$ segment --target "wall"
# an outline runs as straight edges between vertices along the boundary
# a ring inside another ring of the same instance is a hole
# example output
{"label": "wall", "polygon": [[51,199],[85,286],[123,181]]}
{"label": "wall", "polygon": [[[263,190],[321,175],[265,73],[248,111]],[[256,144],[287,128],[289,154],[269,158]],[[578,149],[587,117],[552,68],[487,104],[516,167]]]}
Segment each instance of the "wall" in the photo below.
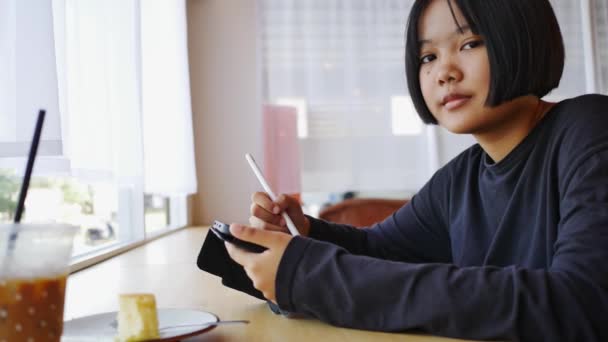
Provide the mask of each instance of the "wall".
{"label": "wall", "polygon": [[199,225],[208,224],[217,219],[227,222],[239,222],[246,223],[249,216],[250,199],[252,192],[258,190],[259,186],[244,157],[245,152],[252,153],[262,162],[260,73],[256,30],[255,0],[187,0],[190,67],[198,190],[192,201],[192,222]]}

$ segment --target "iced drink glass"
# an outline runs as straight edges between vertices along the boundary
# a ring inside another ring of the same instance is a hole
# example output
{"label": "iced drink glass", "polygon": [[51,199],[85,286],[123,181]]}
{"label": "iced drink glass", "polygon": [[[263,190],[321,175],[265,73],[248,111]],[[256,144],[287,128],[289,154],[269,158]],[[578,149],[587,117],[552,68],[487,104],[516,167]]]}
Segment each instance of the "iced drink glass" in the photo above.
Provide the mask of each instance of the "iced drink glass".
{"label": "iced drink glass", "polygon": [[0,342],[19,341],[60,341],[63,325],[63,313],[66,283],[74,236],[79,227],[61,224],[0,224]]}

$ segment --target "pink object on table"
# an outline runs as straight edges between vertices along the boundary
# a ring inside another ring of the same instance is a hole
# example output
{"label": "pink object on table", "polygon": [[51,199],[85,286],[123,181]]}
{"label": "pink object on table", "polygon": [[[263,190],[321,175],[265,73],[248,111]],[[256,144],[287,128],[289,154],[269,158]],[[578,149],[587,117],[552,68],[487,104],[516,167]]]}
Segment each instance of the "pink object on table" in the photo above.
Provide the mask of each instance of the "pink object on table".
{"label": "pink object on table", "polygon": [[285,193],[288,194],[300,193],[301,188],[300,175],[300,165],[298,136],[297,123],[297,110],[295,107],[272,105],[264,105],[263,112],[263,132],[264,154],[264,174],[271,188],[277,195]]}

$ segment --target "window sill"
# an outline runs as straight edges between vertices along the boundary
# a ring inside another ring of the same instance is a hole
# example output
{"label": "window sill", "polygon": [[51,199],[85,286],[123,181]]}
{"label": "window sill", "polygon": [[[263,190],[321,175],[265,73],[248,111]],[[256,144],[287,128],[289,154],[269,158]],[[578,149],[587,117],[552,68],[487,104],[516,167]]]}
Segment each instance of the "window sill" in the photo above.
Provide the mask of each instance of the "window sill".
{"label": "window sill", "polygon": [[70,265],[70,275],[111,258],[129,251],[143,245],[155,240],[187,228],[185,225],[184,227],[170,228],[160,230],[151,234],[147,237],[145,239],[133,242],[117,243],[110,244],[108,246],[97,251],[83,254],[72,259]]}

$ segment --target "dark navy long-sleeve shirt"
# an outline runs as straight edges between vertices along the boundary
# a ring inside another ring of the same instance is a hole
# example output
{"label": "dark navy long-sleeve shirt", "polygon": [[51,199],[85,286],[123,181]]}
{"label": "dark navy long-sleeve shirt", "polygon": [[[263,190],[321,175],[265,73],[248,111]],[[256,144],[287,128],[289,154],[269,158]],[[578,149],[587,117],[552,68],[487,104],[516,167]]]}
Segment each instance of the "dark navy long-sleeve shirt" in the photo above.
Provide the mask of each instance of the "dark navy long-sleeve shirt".
{"label": "dark navy long-sleeve shirt", "polygon": [[310,238],[293,237],[279,265],[276,283],[277,302],[281,309],[305,314],[336,325],[361,329],[388,331],[422,330],[438,335],[476,339],[504,339],[532,341],[608,341],[608,96],[587,95],[561,102],[552,108],[523,141],[499,163],[494,163],[479,145],[472,146],[438,171],[410,202],[384,221],[366,229],[334,224],[311,218]]}

